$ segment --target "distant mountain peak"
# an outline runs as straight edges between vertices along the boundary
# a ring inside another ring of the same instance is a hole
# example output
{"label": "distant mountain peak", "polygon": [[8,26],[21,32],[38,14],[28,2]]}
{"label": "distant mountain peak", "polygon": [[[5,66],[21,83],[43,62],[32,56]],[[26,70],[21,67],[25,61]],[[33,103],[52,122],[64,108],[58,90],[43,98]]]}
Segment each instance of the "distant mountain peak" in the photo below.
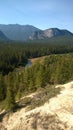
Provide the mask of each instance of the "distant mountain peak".
{"label": "distant mountain peak", "polygon": [[67,30],[63,30],[65,29],[61,30],[57,28],[51,28],[49,29],[48,29],[41,31],[34,32],[31,36],[31,38],[32,40],[37,39],[45,39],[54,37],[59,36],[65,36],[63,35],[69,36],[67,35],[72,36],[73,36],[73,33],[72,33]]}
{"label": "distant mountain peak", "polygon": [[0,24],[0,29],[9,39],[17,41],[24,41],[29,39],[29,35],[30,37],[32,33],[39,30],[39,29],[31,25],[26,25],[12,24],[4,25]]}

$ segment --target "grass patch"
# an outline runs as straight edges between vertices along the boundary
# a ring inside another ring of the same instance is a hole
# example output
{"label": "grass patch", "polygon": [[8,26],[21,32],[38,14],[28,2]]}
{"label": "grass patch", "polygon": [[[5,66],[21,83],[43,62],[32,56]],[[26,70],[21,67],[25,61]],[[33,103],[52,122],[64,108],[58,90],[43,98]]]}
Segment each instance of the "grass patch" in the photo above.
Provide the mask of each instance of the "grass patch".
{"label": "grass patch", "polygon": [[55,96],[60,93],[61,88],[54,88],[56,87],[52,85],[48,85],[48,86],[43,87],[45,88],[40,88],[37,90],[37,94],[32,97],[32,98],[30,97],[26,97],[19,102],[19,106],[27,107],[27,110],[29,110],[33,109],[42,105],[46,102],[50,100],[49,99]]}
{"label": "grass patch", "polygon": [[60,93],[60,88],[56,88],[53,86],[46,86],[45,88],[41,88],[40,92],[38,92],[38,94],[33,97],[30,105],[28,108],[29,109],[33,109],[42,105],[46,102],[50,100],[49,99],[55,96]]}

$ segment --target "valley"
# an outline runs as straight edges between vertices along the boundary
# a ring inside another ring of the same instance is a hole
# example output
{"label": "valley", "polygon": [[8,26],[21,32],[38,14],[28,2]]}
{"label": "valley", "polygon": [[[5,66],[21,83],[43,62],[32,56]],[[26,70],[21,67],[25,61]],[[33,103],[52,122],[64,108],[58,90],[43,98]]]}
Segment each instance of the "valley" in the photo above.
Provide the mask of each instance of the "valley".
{"label": "valley", "polygon": [[38,130],[36,129],[41,130],[63,129],[72,130],[73,128],[72,124],[73,120],[72,113],[72,100],[73,92],[72,94],[73,74],[73,41],[72,36],[58,36],[48,40],[37,40],[23,42],[17,41],[0,41],[0,128],[4,130]]}

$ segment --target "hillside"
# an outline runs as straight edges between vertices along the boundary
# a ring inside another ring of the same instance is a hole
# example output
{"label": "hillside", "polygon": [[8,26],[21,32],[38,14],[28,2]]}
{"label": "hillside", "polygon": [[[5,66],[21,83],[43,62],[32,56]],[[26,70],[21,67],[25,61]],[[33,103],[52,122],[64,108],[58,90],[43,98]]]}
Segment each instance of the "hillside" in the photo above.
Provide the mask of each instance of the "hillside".
{"label": "hillside", "polygon": [[0,33],[0,40],[3,41],[7,41],[8,39],[1,30]]}
{"label": "hillside", "polygon": [[[59,85],[55,87],[57,88],[61,88],[60,93],[61,94],[59,94],[55,97],[54,97],[49,100],[47,98],[47,102],[43,103],[45,104],[32,110],[27,110],[27,107],[23,108],[19,111],[16,112],[12,114],[8,114],[3,118],[2,125],[6,128],[8,128],[4,130],[27,130],[25,129],[30,130],[53,130],[51,129],[56,130],[73,130],[73,111],[72,107],[73,103],[73,82],[69,82],[69,83],[63,85]],[[36,100],[36,94],[31,94],[33,95],[29,96],[31,98],[35,98]]]}
{"label": "hillside", "polygon": [[35,40],[39,39],[40,40],[41,39],[42,40],[51,38],[61,36],[59,37],[63,36],[67,36],[65,37],[72,36],[73,38],[73,33],[72,33],[67,30],[63,30],[56,28],[49,28],[51,29],[47,29],[42,31],[43,30],[39,31],[39,30],[33,33],[30,38],[31,40]]}
{"label": "hillside", "polygon": [[35,27],[31,25],[24,25],[14,24],[4,25],[0,24],[0,29],[10,40],[23,41],[27,40],[31,34],[35,31],[40,30]]}
{"label": "hillside", "polygon": [[[72,113],[73,109],[72,110],[73,98],[72,100],[73,94],[73,81],[73,69],[73,44],[70,44],[70,45],[66,43],[58,46],[54,44],[53,43],[51,47],[50,44],[31,44],[30,43],[24,44],[18,44],[14,42],[13,44],[9,43],[8,44],[4,43],[0,44],[0,60],[1,58],[0,67],[0,128],[3,130],[73,130],[73,117]],[[26,67],[29,62],[30,65],[29,59],[32,63],[31,66]],[[33,58],[36,57],[38,58]],[[63,84],[66,83],[68,84]]]}

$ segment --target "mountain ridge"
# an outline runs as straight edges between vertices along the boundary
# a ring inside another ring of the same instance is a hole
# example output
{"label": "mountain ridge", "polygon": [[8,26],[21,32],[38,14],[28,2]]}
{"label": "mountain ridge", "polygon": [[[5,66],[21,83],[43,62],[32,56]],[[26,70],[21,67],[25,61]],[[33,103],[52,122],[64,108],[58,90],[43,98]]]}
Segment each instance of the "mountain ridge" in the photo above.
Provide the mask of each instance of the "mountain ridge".
{"label": "mountain ridge", "polygon": [[63,29],[62,30],[57,28],[49,28],[51,29],[47,29],[42,31],[38,31],[34,32],[32,36],[31,35],[31,40],[38,39],[44,39],[45,37],[45,39],[54,37],[59,36],[73,36],[73,32],[72,34],[70,31]]}
{"label": "mountain ridge", "polygon": [[73,33],[72,33],[69,31],[65,29],[54,28],[50,28],[48,29],[42,30],[38,28],[33,26],[34,25],[30,25],[26,24],[28,25],[13,24],[6,24],[8,25],[4,24],[0,24],[0,29],[8,39],[16,41],[20,41],[33,40],[40,40],[52,38],[58,36],[73,36]]}
{"label": "mountain ridge", "polygon": [[10,24],[6,25],[0,24],[0,29],[10,40],[19,41],[24,41],[28,39],[28,37],[32,34],[30,33],[34,33],[32,32],[38,30],[39,29],[31,25],[24,25],[14,24]]}

